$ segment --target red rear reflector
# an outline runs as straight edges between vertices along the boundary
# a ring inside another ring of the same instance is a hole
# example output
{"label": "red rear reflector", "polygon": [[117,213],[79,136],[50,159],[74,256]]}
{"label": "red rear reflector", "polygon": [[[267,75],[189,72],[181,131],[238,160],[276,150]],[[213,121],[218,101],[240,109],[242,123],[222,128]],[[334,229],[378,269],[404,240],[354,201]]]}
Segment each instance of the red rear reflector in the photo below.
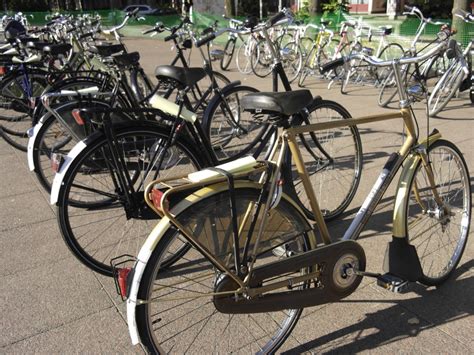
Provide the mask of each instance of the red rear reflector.
{"label": "red rear reflector", "polygon": [[161,201],[164,194],[161,190],[154,188],[151,191],[150,195],[150,199],[151,199],[155,208],[161,211],[162,209]]}
{"label": "red rear reflector", "polygon": [[118,277],[118,284],[120,289],[120,293],[123,298],[127,297],[127,278],[131,270],[131,268],[120,268],[117,273]]}
{"label": "red rear reflector", "polygon": [[7,70],[7,68],[3,66],[0,66],[0,75],[2,76],[6,74]]}
{"label": "red rear reflector", "polygon": [[85,123],[81,116],[81,112],[80,109],[76,109],[72,110],[72,115],[75,120],[77,124],[83,126]]}

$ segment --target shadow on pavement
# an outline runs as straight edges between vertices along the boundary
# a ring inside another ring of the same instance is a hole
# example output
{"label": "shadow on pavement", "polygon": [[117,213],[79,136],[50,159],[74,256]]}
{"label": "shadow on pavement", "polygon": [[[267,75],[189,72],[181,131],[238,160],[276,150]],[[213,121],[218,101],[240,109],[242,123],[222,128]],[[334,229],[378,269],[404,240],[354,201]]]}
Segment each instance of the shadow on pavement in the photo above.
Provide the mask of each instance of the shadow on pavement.
{"label": "shadow on pavement", "polygon": [[[421,332],[453,321],[472,316],[474,312],[474,299],[470,290],[474,290],[474,277],[459,278],[465,273],[474,267],[474,259],[457,268],[447,282],[439,288],[427,288],[418,284],[414,284],[410,287],[410,291],[416,293],[421,297],[403,300],[389,299],[350,301],[341,301],[345,303],[397,303],[391,307],[366,314],[363,320],[354,324],[308,342],[284,352],[290,354],[306,352],[310,349],[317,352],[319,348],[330,342],[336,346],[331,346],[329,353],[341,353],[345,354],[374,349],[379,346],[391,343],[409,337],[415,337]],[[421,317],[418,324],[414,323],[408,324],[406,320],[400,323],[398,306],[408,311],[407,317],[413,317],[414,313],[419,314],[428,313],[430,317]],[[349,344],[345,338],[344,344],[337,346],[337,340],[344,338],[352,334],[359,334]],[[446,300],[456,300],[455,304],[446,304]],[[371,329],[371,334],[363,336],[365,330]]]}

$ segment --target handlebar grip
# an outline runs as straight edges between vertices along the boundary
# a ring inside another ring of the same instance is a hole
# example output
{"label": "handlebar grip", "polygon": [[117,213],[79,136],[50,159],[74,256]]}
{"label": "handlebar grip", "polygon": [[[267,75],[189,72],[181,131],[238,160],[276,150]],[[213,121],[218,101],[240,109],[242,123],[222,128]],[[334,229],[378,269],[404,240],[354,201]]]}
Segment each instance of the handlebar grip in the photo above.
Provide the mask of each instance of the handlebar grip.
{"label": "handlebar grip", "polygon": [[166,42],[177,38],[179,36],[175,33],[174,33],[170,35],[165,37],[164,40]]}
{"label": "handlebar grip", "polygon": [[404,9],[407,10],[409,12],[413,11],[413,9],[414,7],[406,5],[405,4]]}
{"label": "handlebar grip", "polygon": [[216,38],[216,35],[213,33],[210,34],[200,39],[196,42],[196,46],[199,47],[211,41]]}
{"label": "handlebar grip", "polygon": [[270,25],[272,26],[279,21],[285,18],[286,18],[286,13],[282,11],[280,11],[280,12],[273,16],[269,21]]}
{"label": "handlebar grip", "polygon": [[138,11],[139,13],[139,9],[138,7],[134,9],[134,10],[130,12],[129,11],[127,15],[130,17],[137,15]]}
{"label": "handlebar grip", "polygon": [[321,74],[323,74],[331,70],[344,64],[345,63],[345,59],[346,58],[342,57],[335,60],[329,62],[321,66]]}
{"label": "handlebar grip", "polygon": [[146,30],[143,32],[141,33],[144,34],[148,34],[156,31],[156,27],[154,27],[154,28]]}

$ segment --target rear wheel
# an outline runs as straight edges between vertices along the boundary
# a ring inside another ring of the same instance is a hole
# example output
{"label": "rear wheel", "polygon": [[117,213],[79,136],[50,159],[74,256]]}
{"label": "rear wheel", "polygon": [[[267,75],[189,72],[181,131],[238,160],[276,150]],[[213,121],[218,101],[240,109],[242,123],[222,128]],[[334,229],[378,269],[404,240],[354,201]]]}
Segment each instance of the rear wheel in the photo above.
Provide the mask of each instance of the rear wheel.
{"label": "rear wheel", "polygon": [[[217,287],[225,275],[206,257],[193,246],[184,257],[167,270],[161,268],[162,261],[182,235],[175,229],[170,226],[164,236],[160,239],[147,264],[139,286],[138,299],[145,301],[136,308],[136,321],[141,341],[150,353],[220,353],[224,354],[237,353],[249,354],[258,353],[270,354],[275,352],[286,340],[302,313],[302,309],[293,309],[271,312],[232,314],[222,313],[216,308],[212,293],[218,291]],[[228,191],[223,191],[197,202],[177,216],[178,221],[189,227],[190,233],[212,253],[218,261],[231,268],[233,264],[232,225],[229,213],[229,198]],[[304,217],[283,197],[279,204],[269,212],[256,256],[256,268],[309,250],[308,224]],[[254,189],[238,187],[235,192],[237,221],[241,224],[241,236],[247,236],[251,222],[243,223],[243,219],[251,205],[257,201],[260,191]],[[305,268],[273,279],[264,281],[262,286],[304,274],[310,271]],[[295,290],[309,288],[309,283],[305,281],[291,286]],[[226,294],[219,297],[235,297]],[[257,227],[261,219],[261,215],[257,221]],[[266,293],[283,291],[280,289]]]}
{"label": "rear wheel", "polygon": [[[135,208],[131,207],[121,192],[122,186],[117,184],[118,176],[114,171],[109,142],[104,135],[98,133],[95,139],[90,141],[87,146],[73,161],[68,169],[58,196],[57,209],[57,216],[61,233],[68,247],[80,261],[93,270],[107,276],[113,276],[109,261],[113,258],[122,254],[137,255],[144,240],[156,224],[159,217],[147,207],[143,197],[144,186],[154,179],[190,173],[203,167],[201,160],[189,143],[179,139],[165,152],[163,146],[168,138],[169,130],[149,123],[133,125],[128,124],[121,128],[116,129],[117,148],[125,163],[124,174],[128,175],[135,192],[131,197]],[[183,241],[180,251],[185,251],[187,246]]]}
{"label": "rear wheel", "polygon": [[427,153],[429,158],[429,165],[434,175],[435,186],[442,201],[441,207],[436,202],[428,178],[427,172],[421,160],[419,162],[410,184],[410,194],[407,207],[406,223],[410,244],[414,245],[421,263],[423,274],[421,282],[427,285],[440,285],[450,276],[459,262],[467,242],[471,218],[471,197],[469,173],[463,155],[454,144],[444,140],[438,140],[430,146]]}
{"label": "rear wheel", "polygon": [[246,154],[258,154],[259,150],[263,151],[265,143],[262,138],[268,129],[268,125],[256,120],[252,114],[242,109],[241,104],[242,97],[249,94],[259,91],[255,88],[244,86],[236,86],[223,92],[222,97],[216,96],[204,116],[203,121],[203,126],[213,148],[217,158],[220,163],[236,159]]}
{"label": "rear wheel", "polygon": [[[22,72],[16,72],[12,76],[3,78],[1,82],[0,95],[1,104],[0,105],[0,125],[3,138],[11,145],[20,150],[25,151],[27,150],[28,137],[27,130],[32,127],[31,115],[32,111],[28,97],[24,89],[24,76]],[[29,73],[28,75],[31,92],[33,98],[40,96],[47,85],[45,74],[35,73]]]}
{"label": "rear wheel", "polygon": [[[308,175],[321,209],[326,220],[330,220],[339,216],[347,207],[353,199],[360,181],[362,168],[362,147],[359,133],[356,127],[342,127],[306,133],[297,136],[297,140]],[[324,100],[315,100],[308,109],[310,114],[303,124],[313,124],[351,118],[350,114],[341,106],[335,102]],[[287,166],[291,166],[292,175],[287,177],[285,181],[293,181],[293,190],[308,216],[313,216],[308,197],[305,192],[302,182],[289,155]]]}

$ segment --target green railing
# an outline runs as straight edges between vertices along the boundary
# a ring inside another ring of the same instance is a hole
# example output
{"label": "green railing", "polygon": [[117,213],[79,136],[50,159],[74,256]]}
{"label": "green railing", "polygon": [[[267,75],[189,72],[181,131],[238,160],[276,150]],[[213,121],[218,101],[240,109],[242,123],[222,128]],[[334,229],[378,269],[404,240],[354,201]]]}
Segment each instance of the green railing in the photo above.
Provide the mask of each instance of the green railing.
{"label": "green railing", "polygon": [[[162,22],[167,26],[171,26],[179,22],[179,15],[166,15],[164,16],[146,16],[145,20],[141,21],[132,20],[127,24],[128,29],[124,29],[124,33],[130,35],[137,36],[141,35],[139,28],[133,28],[137,26],[145,27],[153,25],[157,22]],[[389,21],[390,25],[394,28],[394,36],[408,44],[415,34],[419,24],[419,20],[415,18],[403,18]],[[113,26],[121,23],[125,14],[119,10],[96,10],[98,11],[70,12],[66,12],[70,14],[82,14],[86,13],[94,15],[100,15],[104,26]],[[199,13],[193,13],[193,20],[198,30],[210,26],[217,20],[220,26],[226,26],[227,22],[221,16]],[[474,38],[474,24],[457,23],[459,33],[455,37],[464,45]],[[351,15],[343,13],[334,13],[323,17],[332,21],[329,29],[338,30],[341,22],[353,18],[359,19],[360,15]],[[387,17],[381,16],[366,15],[362,16],[363,22],[375,28],[387,24]],[[29,19],[30,23],[34,25],[42,25],[48,22],[47,16],[51,16],[51,13],[45,12],[26,13],[35,17]],[[439,30],[439,26],[427,25],[422,36],[423,39],[430,40],[434,39],[436,34]],[[322,15],[303,18],[303,23],[313,23],[318,24],[323,16]],[[450,23],[452,19],[440,19],[439,21]]]}

